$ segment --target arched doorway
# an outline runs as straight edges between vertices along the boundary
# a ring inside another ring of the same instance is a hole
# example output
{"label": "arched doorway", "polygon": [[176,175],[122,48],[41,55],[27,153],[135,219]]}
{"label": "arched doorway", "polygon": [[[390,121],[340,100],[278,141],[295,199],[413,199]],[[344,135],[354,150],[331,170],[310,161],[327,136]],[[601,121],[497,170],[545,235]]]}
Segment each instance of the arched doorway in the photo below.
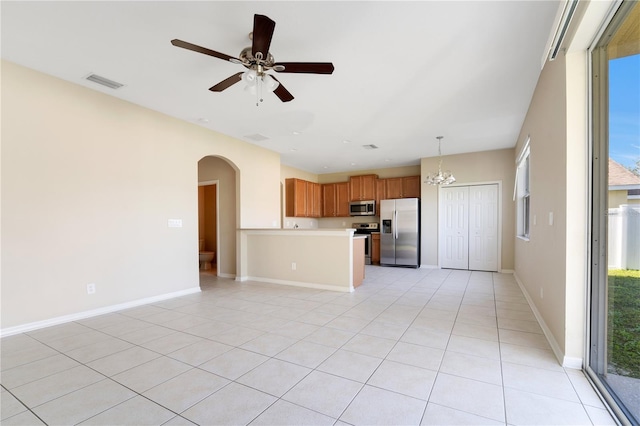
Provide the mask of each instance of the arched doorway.
{"label": "arched doorway", "polygon": [[[236,278],[236,248],[237,210],[237,177],[238,171],[234,164],[224,158],[216,156],[207,156],[198,161],[199,227],[198,239],[204,240],[205,250],[215,252],[215,276],[229,278]],[[208,198],[205,206],[199,204]]]}

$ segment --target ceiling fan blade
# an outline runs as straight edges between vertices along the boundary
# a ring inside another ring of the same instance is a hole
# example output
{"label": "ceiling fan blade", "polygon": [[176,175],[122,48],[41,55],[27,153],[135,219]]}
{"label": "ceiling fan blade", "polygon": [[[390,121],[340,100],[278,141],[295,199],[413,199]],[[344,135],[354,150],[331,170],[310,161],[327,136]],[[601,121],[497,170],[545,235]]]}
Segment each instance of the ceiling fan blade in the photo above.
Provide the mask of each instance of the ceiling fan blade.
{"label": "ceiling fan blade", "polygon": [[254,19],[252,53],[255,58],[258,51],[262,53],[262,59],[266,59],[269,52],[271,42],[276,23],[266,16],[255,14]]}
{"label": "ceiling fan blade", "polygon": [[[334,70],[333,64],[329,62],[328,63],[312,62],[280,62],[273,65],[274,71],[284,73],[301,73],[324,74],[332,74]],[[279,70],[280,66],[285,68],[283,70]]]}
{"label": "ceiling fan blade", "polygon": [[241,81],[243,72],[239,72],[235,74],[222,81],[215,85],[208,89],[211,91],[216,92],[220,92]]}
{"label": "ceiling fan blade", "polygon": [[273,93],[283,102],[288,102],[294,99],[294,96],[284,87],[281,82],[271,75],[272,78],[279,83],[277,87],[274,91]]}
{"label": "ceiling fan blade", "polygon": [[228,55],[206,48],[187,42],[177,39],[171,40],[171,44],[177,47],[180,47],[189,50],[215,57],[220,59],[229,61],[232,59],[239,61],[238,59]]}

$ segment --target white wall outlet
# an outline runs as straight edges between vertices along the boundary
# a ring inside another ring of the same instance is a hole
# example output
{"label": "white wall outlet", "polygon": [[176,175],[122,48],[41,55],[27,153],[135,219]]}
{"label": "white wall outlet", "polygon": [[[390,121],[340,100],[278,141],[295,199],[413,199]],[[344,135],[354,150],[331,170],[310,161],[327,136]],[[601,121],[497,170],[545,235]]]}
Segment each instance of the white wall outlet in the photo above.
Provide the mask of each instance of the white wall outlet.
{"label": "white wall outlet", "polygon": [[173,228],[181,228],[182,226],[182,220],[180,219],[168,219],[168,227]]}
{"label": "white wall outlet", "polygon": [[535,226],[537,223],[537,216],[535,215],[533,215],[533,225]]}
{"label": "white wall outlet", "polygon": [[291,225],[290,221],[286,221],[286,228],[290,228],[291,226]]}
{"label": "white wall outlet", "polygon": [[88,284],[87,285],[87,294],[94,294],[96,291],[96,287],[95,283],[90,283]]}
{"label": "white wall outlet", "polygon": [[272,222],[272,227],[277,227],[277,222],[278,221],[274,220]]}
{"label": "white wall outlet", "polygon": [[296,271],[297,267],[296,262],[292,262],[291,265],[291,269],[292,271]]}
{"label": "white wall outlet", "polygon": [[543,289],[544,288],[540,287],[540,298],[543,299],[544,295]]}
{"label": "white wall outlet", "polygon": [[554,220],[554,216],[553,212],[549,212],[549,226],[553,226]]}
{"label": "white wall outlet", "polygon": [[342,224],[343,228],[344,227],[346,226],[346,222],[343,221]]}

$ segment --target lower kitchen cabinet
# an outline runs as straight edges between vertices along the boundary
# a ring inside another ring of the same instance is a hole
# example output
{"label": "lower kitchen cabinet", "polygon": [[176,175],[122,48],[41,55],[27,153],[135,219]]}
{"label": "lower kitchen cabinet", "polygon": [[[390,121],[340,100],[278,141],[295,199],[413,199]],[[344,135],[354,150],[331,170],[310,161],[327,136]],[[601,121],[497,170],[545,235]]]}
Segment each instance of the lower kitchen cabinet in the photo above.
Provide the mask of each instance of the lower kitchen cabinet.
{"label": "lower kitchen cabinet", "polygon": [[376,232],[371,234],[372,238],[372,244],[371,263],[374,264],[379,264],[380,262],[380,232]]}

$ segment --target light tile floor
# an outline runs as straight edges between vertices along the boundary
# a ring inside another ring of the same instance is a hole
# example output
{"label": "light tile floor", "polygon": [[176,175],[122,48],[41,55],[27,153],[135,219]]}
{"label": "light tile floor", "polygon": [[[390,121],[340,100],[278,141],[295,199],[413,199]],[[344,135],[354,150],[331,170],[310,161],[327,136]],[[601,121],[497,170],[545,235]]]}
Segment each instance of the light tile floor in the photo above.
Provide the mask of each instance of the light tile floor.
{"label": "light tile floor", "polygon": [[558,363],[512,275],[463,271],[367,267],[365,283],[350,294],[282,286],[256,282],[241,283],[202,273],[200,293],[1,339],[2,425],[71,424],[108,425],[211,425],[238,424],[267,425],[344,425],[348,424],[417,425],[508,425],[615,424],[581,371],[563,369]]}

